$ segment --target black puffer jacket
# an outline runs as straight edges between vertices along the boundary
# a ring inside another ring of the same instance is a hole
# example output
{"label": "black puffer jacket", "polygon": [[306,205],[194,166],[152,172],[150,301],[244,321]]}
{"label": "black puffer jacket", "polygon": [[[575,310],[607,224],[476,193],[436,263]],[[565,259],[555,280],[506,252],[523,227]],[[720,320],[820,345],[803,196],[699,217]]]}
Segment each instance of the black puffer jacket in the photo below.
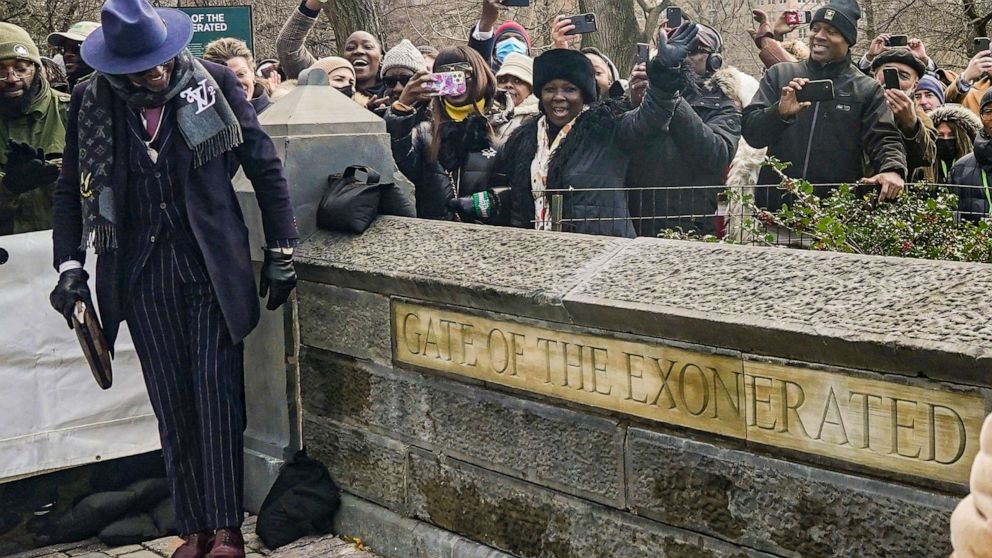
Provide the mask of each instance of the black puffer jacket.
{"label": "black puffer jacket", "polygon": [[[552,157],[548,171],[548,190],[576,189],[563,196],[562,230],[588,234],[634,237],[635,233],[630,218],[625,186],[630,152],[641,142],[668,131],[668,125],[679,101],[678,97],[669,97],[652,87],[639,108],[630,112],[626,104],[611,99],[593,104],[579,116],[574,126]],[[531,166],[537,151],[538,115],[522,123],[501,148],[496,167],[497,173],[506,177],[507,184],[511,189],[511,222],[515,227],[534,228],[535,206],[531,186]]]}
{"label": "black puffer jacket", "polygon": [[[985,183],[992,184],[992,139],[983,131],[976,137],[973,152],[963,157],[955,163],[950,172],[947,179],[947,184],[963,186],[951,189],[959,196],[959,209],[962,218],[977,222],[989,214],[992,195]],[[983,181],[983,172],[986,177]]]}
{"label": "black puffer jacket", "polygon": [[[735,77],[731,69],[718,71],[704,82],[693,75],[684,76],[687,86],[671,120],[669,133],[644,143],[633,152],[627,178],[628,186],[646,190],[631,190],[629,197],[631,213],[638,236],[654,236],[666,228],[681,228],[707,234],[714,232],[717,196],[724,188],[700,189],[678,188],[689,186],[716,186],[724,184],[727,169],[736,152],[741,132],[741,117]],[[679,217],[692,215],[705,217]],[[673,187],[662,190],[657,187]]]}
{"label": "black puffer jacket", "polygon": [[462,197],[486,190],[493,183],[492,174],[496,153],[490,134],[487,120],[483,117],[473,116],[460,123],[448,121],[442,124],[441,131],[443,135],[438,161],[432,163],[428,153],[432,138],[431,122],[416,113],[408,116],[398,115],[390,107],[385,116],[386,125],[392,139],[392,152],[398,168],[415,186],[417,214],[420,218],[443,220],[453,220],[455,216],[448,208],[448,202],[457,197]]}
{"label": "black puffer jacket", "polygon": [[[812,60],[780,63],[768,69],[752,102],[743,112],[743,138],[754,148],[768,148],[768,155],[792,164],[785,171],[786,176],[805,179],[816,184],[852,183],[864,177],[891,170],[907,178],[906,151],[892,113],[885,104],[883,90],[877,81],[861,73],[848,57],[830,64],[821,64]],[[829,79],[833,81],[834,100],[815,103],[790,121],[783,120],[777,109],[782,89],[793,79],[799,77],[815,80]],[[777,184],[781,181],[771,169],[763,168],[759,176],[759,184]],[[777,208],[780,200],[773,199],[777,189],[769,189],[770,197],[756,196],[757,204]],[[863,167],[867,158],[868,168]]]}

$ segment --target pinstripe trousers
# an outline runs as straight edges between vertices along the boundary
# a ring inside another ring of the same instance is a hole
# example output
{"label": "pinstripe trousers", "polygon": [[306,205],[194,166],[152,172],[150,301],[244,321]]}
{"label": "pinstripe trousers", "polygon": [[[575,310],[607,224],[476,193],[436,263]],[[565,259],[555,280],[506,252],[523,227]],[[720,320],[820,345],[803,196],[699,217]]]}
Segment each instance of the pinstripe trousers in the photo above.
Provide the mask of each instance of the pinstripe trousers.
{"label": "pinstripe trousers", "polygon": [[181,243],[174,242],[165,230],[163,235],[150,252],[130,291],[127,321],[141,365],[149,397],[156,416],[180,534],[185,534],[240,526],[242,521],[244,401],[243,344],[232,342],[214,291],[198,258],[190,258]]}

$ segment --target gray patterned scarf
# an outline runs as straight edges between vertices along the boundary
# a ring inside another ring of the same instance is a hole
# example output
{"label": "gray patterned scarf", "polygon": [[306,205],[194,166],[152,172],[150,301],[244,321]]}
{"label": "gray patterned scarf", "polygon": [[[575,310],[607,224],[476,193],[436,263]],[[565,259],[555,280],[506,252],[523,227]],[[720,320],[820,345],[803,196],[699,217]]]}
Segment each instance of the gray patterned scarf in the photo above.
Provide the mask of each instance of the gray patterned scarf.
{"label": "gray patterned scarf", "polygon": [[127,76],[96,74],[86,87],[80,108],[78,133],[80,185],[82,202],[83,225],[82,250],[91,244],[99,255],[117,248],[117,217],[114,213],[114,189],[125,185],[113,183],[115,165],[126,165],[127,161],[115,161],[115,141],[127,141],[122,137],[114,137],[113,106],[115,96],[134,109],[163,106],[178,95],[177,124],[183,138],[193,153],[193,167],[197,167],[243,143],[242,131],[238,120],[216,82],[199,61],[195,60],[188,50],[184,50],[176,59],[169,87],[158,93],[133,86]]}

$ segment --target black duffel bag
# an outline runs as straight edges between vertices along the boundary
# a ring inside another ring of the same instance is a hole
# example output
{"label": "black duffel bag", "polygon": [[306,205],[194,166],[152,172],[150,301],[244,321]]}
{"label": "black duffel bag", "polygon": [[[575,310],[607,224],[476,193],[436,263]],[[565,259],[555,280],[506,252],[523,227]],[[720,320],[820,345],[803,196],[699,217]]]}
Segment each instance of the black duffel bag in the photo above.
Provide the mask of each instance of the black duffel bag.
{"label": "black duffel bag", "polygon": [[[354,165],[346,168],[342,174],[328,176],[328,187],[318,207],[317,216],[317,227],[359,234],[368,228],[378,215],[381,195],[380,175],[376,171],[363,166]],[[355,177],[358,170],[365,173],[365,179],[361,180]]]}
{"label": "black duffel bag", "polygon": [[304,536],[330,533],[334,516],[340,506],[340,490],[331,478],[326,466],[322,463],[307,457],[304,450],[300,450],[291,461],[284,465],[263,503],[258,514],[256,533],[270,550],[292,542]]}

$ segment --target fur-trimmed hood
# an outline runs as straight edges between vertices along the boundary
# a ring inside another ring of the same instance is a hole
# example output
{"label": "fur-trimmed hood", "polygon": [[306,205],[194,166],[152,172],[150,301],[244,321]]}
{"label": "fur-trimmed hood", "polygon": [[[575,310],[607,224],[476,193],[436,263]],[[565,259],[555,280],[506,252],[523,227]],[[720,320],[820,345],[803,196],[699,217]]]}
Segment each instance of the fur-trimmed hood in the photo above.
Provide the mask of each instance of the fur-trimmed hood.
{"label": "fur-trimmed hood", "polygon": [[981,121],[977,115],[969,109],[962,105],[954,104],[946,104],[930,112],[929,115],[935,127],[942,123],[947,123],[969,134],[972,140],[979,134],[983,127]]}

